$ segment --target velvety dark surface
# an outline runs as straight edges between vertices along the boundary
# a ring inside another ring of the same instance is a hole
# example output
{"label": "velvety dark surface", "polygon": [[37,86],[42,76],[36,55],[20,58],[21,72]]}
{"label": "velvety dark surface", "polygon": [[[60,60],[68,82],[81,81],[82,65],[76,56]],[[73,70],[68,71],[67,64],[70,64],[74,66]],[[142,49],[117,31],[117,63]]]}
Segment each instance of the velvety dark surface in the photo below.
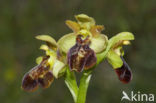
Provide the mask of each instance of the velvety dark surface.
{"label": "velvety dark surface", "polygon": [[108,35],[109,38],[114,35],[122,31],[129,31],[134,33],[136,40],[132,41],[132,45],[125,47],[125,59],[131,68],[133,73],[133,80],[128,84],[123,84],[119,81],[117,76],[115,72],[110,65],[106,62],[101,63],[94,71],[90,85],[88,91],[87,99],[87,103],[120,103],[121,98],[123,90],[129,94],[131,91],[145,93],[152,93],[156,95],[156,36],[156,5],[155,7],[156,1],[154,0],[1,0],[0,3],[0,102],[3,103],[67,103],[73,103],[72,98],[62,78],[54,81],[50,88],[46,89],[40,89],[33,93],[28,93],[22,90],[21,89],[21,84],[22,78],[27,71],[36,65],[35,58],[41,55],[44,55],[44,53],[38,49],[42,42],[35,39],[34,37],[39,34],[48,34],[52,36],[58,40],[62,36],[67,33],[71,32],[71,30],[67,28],[64,21],[68,19],[74,20],[74,15],[81,13],[84,13],[95,18],[97,24],[104,24],[105,28],[104,34]]}

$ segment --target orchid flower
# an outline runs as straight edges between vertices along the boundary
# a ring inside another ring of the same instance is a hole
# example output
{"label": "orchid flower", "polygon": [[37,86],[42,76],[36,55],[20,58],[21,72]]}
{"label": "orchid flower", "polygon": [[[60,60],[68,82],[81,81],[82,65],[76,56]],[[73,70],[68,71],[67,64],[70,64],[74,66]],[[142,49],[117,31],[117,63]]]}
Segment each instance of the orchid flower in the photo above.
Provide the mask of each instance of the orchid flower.
{"label": "orchid flower", "polygon": [[[106,59],[107,59],[109,63],[110,63],[117,74],[119,79],[122,83],[129,83],[132,79],[132,72],[130,68],[126,62],[123,57],[124,55],[123,45],[127,45],[130,44],[130,40],[134,40],[134,36],[132,33],[128,32],[121,32],[109,39],[108,38],[107,36],[101,33],[104,29],[104,25],[96,25],[95,20],[91,17],[88,16],[84,14],[75,15],[76,21],[67,20],[66,25],[73,31],[70,33],[66,34],[62,37],[57,42],[51,37],[47,35],[39,35],[35,38],[46,42],[46,44],[41,45],[40,49],[41,49],[45,51],[45,56],[41,56],[36,59],[37,65],[24,75],[22,83],[22,88],[27,91],[35,91],[39,85],[43,88],[48,88],[51,84],[53,82],[54,78],[56,79],[64,76],[65,82],[71,93],[73,97],[75,103],[85,103],[88,85],[91,78],[92,72],[99,63]],[[82,78],[81,76],[79,87],[76,80],[76,77],[74,73],[75,71],[79,73],[82,73]]]}

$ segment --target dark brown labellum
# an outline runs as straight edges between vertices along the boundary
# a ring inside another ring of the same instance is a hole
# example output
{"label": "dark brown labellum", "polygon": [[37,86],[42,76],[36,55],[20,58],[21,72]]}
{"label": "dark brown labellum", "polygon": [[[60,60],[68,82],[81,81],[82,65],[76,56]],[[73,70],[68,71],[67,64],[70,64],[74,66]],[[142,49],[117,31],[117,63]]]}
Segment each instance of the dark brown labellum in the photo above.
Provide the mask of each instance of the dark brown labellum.
{"label": "dark brown labellum", "polygon": [[33,68],[27,73],[25,75],[23,78],[22,83],[22,89],[26,90],[24,91],[31,91],[29,92],[34,91],[37,89],[38,85],[38,84],[42,84],[40,85],[44,88],[49,87],[49,86],[52,82],[53,80],[53,76],[51,72],[49,72],[49,68],[50,68],[49,64],[47,64],[47,62],[49,58],[49,56],[45,56],[47,57],[44,57],[41,63]]}
{"label": "dark brown labellum", "polygon": [[90,48],[89,47],[90,42],[89,37],[86,37],[86,39],[82,40],[82,35],[78,35],[76,39],[76,44],[69,50],[68,55],[68,63],[71,70],[75,70],[79,72],[83,71],[84,67],[86,69],[92,68],[91,67],[96,64],[97,58],[96,60],[96,56],[93,50]]}
{"label": "dark brown labellum", "polygon": [[38,86],[38,84],[37,80],[32,78],[29,74],[25,74],[25,75],[22,82],[22,90],[23,88],[26,92],[27,91],[31,92],[36,90]]}
{"label": "dark brown labellum", "polygon": [[123,64],[121,68],[119,68],[115,69],[116,72],[120,81],[126,84],[130,82],[132,79],[132,72],[129,66],[123,58],[124,57],[121,57],[123,62]]}
{"label": "dark brown labellum", "polygon": [[85,70],[86,70],[92,67],[96,64],[97,58],[96,60],[96,56],[94,52],[89,52],[88,55],[89,55],[87,61],[86,60]]}
{"label": "dark brown labellum", "polygon": [[54,79],[53,74],[51,72],[47,72],[44,76],[39,78],[38,81],[42,88],[48,88],[50,86]]}

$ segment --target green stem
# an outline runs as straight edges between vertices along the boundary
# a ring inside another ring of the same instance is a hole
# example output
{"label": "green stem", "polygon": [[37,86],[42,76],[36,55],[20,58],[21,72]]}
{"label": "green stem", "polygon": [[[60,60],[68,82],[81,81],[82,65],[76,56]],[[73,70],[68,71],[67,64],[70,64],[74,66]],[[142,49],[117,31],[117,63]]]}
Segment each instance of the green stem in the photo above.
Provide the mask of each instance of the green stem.
{"label": "green stem", "polygon": [[95,66],[91,69],[87,71],[84,71],[82,76],[80,82],[79,88],[78,88],[75,75],[73,71],[72,73],[69,69],[69,67],[66,68],[67,72],[66,70],[65,82],[71,93],[75,103],[85,103],[86,99],[87,90],[89,85],[89,82],[91,78],[91,74],[93,69],[103,60],[105,59],[108,52],[111,46],[108,46],[105,51],[101,53],[96,55],[97,57],[97,62]]}
{"label": "green stem", "polygon": [[89,85],[89,82],[91,78],[91,71],[87,72],[84,72],[82,77],[81,78],[79,88],[79,90],[76,103],[85,103],[86,99],[87,90]]}
{"label": "green stem", "polygon": [[66,70],[65,82],[73,97],[75,103],[76,103],[78,91],[78,88],[75,75],[73,71],[72,73],[69,69],[70,68],[66,68],[67,72]]}

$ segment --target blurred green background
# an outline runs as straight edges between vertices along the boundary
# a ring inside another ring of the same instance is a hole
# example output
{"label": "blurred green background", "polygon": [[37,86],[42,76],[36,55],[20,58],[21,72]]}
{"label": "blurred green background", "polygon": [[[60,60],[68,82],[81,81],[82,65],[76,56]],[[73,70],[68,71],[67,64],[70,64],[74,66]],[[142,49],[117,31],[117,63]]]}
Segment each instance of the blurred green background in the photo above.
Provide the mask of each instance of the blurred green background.
{"label": "blurred green background", "polygon": [[54,81],[50,88],[44,90],[40,89],[33,93],[29,93],[22,91],[20,87],[23,75],[30,69],[35,65],[35,58],[41,55],[44,55],[44,53],[38,49],[42,42],[39,41],[34,38],[36,35],[43,34],[48,34],[52,36],[58,40],[62,36],[67,33],[71,32],[71,30],[67,28],[64,21],[68,19],[74,20],[74,15],[84,13],[90,16],[95,18],[97,24],[104,24],[105,28],[104,34],[108,35],[109,38],[118,33],[122,31],[129,31],[134,33],[136,40],[132,41],[132,45],[125,47],[125,51],[126,53],[125,58],[132,69],[133,73],[133,79],[130,84],[124,85],[119,81],[115,72],[110,65],[106,61],[102,63],[94,70],[91,82],[88,91],[87,99],[87,103],[121,103],[122,92],[123,90],[129,93],[132,91],[136,92],[140,91],[142,93],[152,93],[156,95],[156,0],[1,0],[0,3],[0,102],[3,103],[73,103],[72,98],[62,78]]}

